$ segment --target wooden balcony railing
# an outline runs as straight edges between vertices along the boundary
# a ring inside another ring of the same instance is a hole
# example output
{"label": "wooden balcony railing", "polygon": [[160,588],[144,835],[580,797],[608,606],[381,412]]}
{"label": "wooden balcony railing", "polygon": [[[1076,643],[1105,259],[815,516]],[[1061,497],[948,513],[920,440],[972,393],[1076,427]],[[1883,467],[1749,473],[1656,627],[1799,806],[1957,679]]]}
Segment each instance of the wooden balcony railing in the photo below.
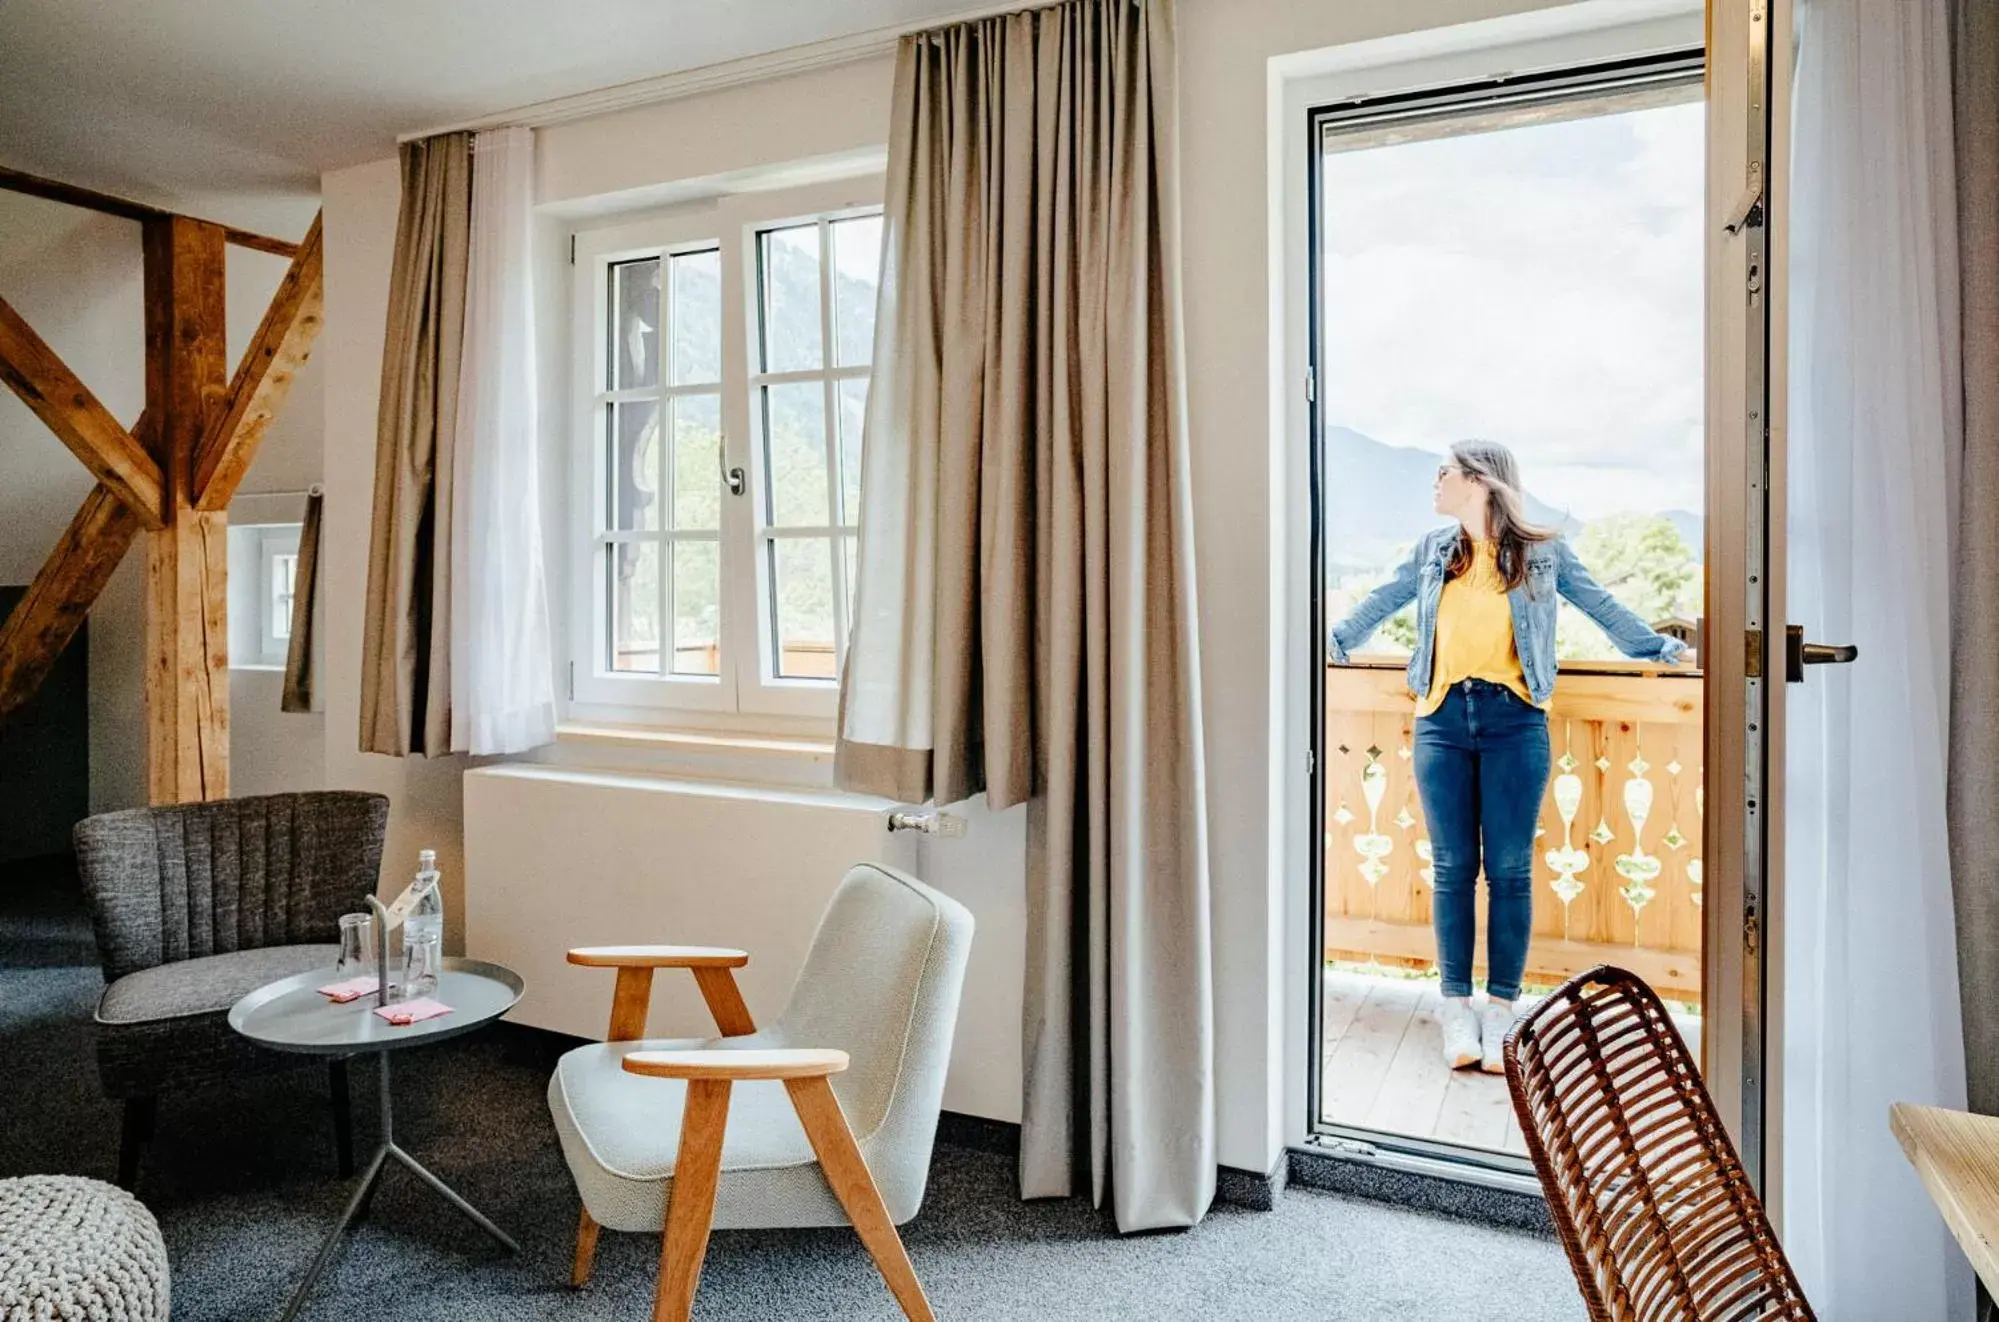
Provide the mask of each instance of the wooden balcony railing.
{"label": "wooden balcony railing", "polygon": [[[1701,995],[1703,766],[1702,687],[1698,672],[1634,663],[1591,663],[1562,670],[1549,712],[1554,767],[1543,805],[1535,854],[1535,918],[1528,970],[1529,984],[1550,985],[1603,961],[1630,968],[1672,999],[1698,1004]],[[1414,967],[1433,965],[1427,833],[1411,767],[1413,713],[1401,661],[1365,660],[1327,670],[1326,958]],[[1483,970],[1484,888],[1481,884],[1479,971]]]}

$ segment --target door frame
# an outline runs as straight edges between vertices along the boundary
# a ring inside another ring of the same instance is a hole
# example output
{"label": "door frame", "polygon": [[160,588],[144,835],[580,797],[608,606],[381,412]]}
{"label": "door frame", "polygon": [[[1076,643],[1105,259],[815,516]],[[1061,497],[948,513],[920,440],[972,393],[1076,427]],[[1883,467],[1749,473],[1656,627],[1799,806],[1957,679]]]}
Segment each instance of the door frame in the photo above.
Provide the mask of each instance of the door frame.
{"label": "door frame", "polygon": [[1708,646],[1741,648],[1741,663],[1709,675],[1706,752],[1710,767],[1735,770],[1737,781],[1710,774],[1708,803],[1708,856],[1724,863],[1713,875],[1716,915],[1708,922],[1703,993],[1711,1004],[1737,1006],[1737,1013],[1704,1032],[1707,1085],[1774,1222],[1781,1228],[1780,1167],[1783,952],[1783,814],[1785,555],[1786,380],[1790,61],[1771,56],[1792,49],[1790,0],[1709,1],[1708,7],[1707,441],[1711,508],[1707,534],[1709,563],[1732,571],[1708,574]]}
{"label": "door frame", "polygon": [[[1716,359],[1742,364],[1740,352],[1730,355],[1749,334],[1742,290],[1751,242],[1764,271],[1780,256],[1762,223],[1745,236],[1721,236],[1716,210],[1739,202],[1750,141],[1749,96],[1729,98],[1719,88],[1732,47],[1719,51],[1716,42],[1747,44],[1750,8],[1762,11],[1772,0],[1748,0],[1748,7],[1718,17],[1709,5],[1706,45],[1308,106],[1305,123],[1306,399],[1309,567],[1305,674],[1313,677],[1307,706],[1306,1137],[1338,1154],[1419,1162],[1433,1172],[1510,1185],[1532,1170],[1523,1158],[1322,1121],[1323,923],[1325,905],[1325,526],[1321,378],[1320,133],[1328,124],[1427,115],[1457,115],[1479,108],[1702,78],[1708,98],[1706,544],[1703,559],[1708,596],[1703,643],[1706,766],[1742,769],[1745,793],[1712,796],[1703,824],[1703,854],[1710,861],[1703,950],[1703,1071],[1752,1177],[1761,1187],[1773,1082],[1765,1063],[1777,1059],[1771,980],[1775,976],[1777,842],[1766,825],[1779,819],[1770,750],[1782,748],[1769,663],[1753,648],[1717,650],[1719,639],[1750,637],[1781,605],[1781,503],[1768,499],[1781,477],[1781,409],[1772,409],[1766,372],[1754,411],[1739,403],[1749,385],[1742,376],[1725,381]],[[1781,367],[1782,325],[1762,326],[1763,363],[1770,370]],[[1782,177],[1768,137],[1763,178]],[[1756,539],[1752,563],[1735,575],[1744,548]],[[1780,198],[1767,188],[1759,223]],[[1709,771],[1711,787],[1728,782]]]}

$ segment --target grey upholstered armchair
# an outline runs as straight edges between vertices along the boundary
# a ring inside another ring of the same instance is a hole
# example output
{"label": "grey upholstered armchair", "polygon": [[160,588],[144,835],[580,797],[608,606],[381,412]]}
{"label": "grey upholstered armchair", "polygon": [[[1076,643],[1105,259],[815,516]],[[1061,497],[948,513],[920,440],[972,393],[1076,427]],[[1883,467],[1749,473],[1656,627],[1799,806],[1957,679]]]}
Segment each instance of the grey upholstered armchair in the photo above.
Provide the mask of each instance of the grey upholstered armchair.
{"label": "grey upholstered armchair", "polygon": [[[132,1188],[161,1093],[310,1063],[314,1058],[279,1054],[252,1045],[228,1028],[226,1013],[239,997],[271,981],[336,963],[339,916],[362,909],[377,884],[388,812],[386,797],[352,792],[310,792],[131,810],[100,815],[79,823],[74,832],[79,872],[92,913],[106,984],[96,1012],[98,1068],[106,1095],[125,1104],[118,1182]],[[352,1173],[346,1061],[337,1058],[330,1066],[336,1146],[341,1173]]]}

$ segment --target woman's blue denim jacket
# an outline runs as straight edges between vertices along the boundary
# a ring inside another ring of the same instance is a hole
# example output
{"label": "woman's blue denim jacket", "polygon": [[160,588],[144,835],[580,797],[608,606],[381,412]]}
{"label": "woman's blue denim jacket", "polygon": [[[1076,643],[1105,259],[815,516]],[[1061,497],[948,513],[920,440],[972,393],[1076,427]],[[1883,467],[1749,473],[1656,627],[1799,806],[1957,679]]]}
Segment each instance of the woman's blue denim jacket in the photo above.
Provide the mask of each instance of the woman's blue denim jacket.
{"label": "woman's blue denim jacket", "polygon": [[[1686,644],[1658,633],[1593,579],[1564,539],[1556,538],[1528,545],[1526,581],[1509,593],[1516,646],[1529,692],[1537,704],[1545,705],[1552,694],[1556,675],[1555,650],[1558,596],[1567,599],[1602,627],[1614,645],[1628,657],[1673,663],[1686,651]],[[1431,685],[1436,616],[1448,565],[1461,530],[1453,524],[1425,535],[1390,580],[1376,589],[1330,630],[1329,647],[1334,662],[1344,664],[1387,618],[1413,600],[1417,603],[1417,640],[1407,669],[1410,691],[1425,694]]]}

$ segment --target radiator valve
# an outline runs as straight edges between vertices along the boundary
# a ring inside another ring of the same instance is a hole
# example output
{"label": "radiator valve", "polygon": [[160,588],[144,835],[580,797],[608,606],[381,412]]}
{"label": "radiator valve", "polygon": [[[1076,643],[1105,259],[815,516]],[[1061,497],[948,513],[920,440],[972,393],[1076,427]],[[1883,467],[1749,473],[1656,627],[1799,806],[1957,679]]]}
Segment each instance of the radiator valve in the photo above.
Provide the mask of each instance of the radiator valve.
{"label": "radiator valve", "polygon": [[936,810],[892,810],[887,815],[887,829],[891,832],[912,831],[947,837],[963,837],[967,832],[968,823],[963,817]]}

